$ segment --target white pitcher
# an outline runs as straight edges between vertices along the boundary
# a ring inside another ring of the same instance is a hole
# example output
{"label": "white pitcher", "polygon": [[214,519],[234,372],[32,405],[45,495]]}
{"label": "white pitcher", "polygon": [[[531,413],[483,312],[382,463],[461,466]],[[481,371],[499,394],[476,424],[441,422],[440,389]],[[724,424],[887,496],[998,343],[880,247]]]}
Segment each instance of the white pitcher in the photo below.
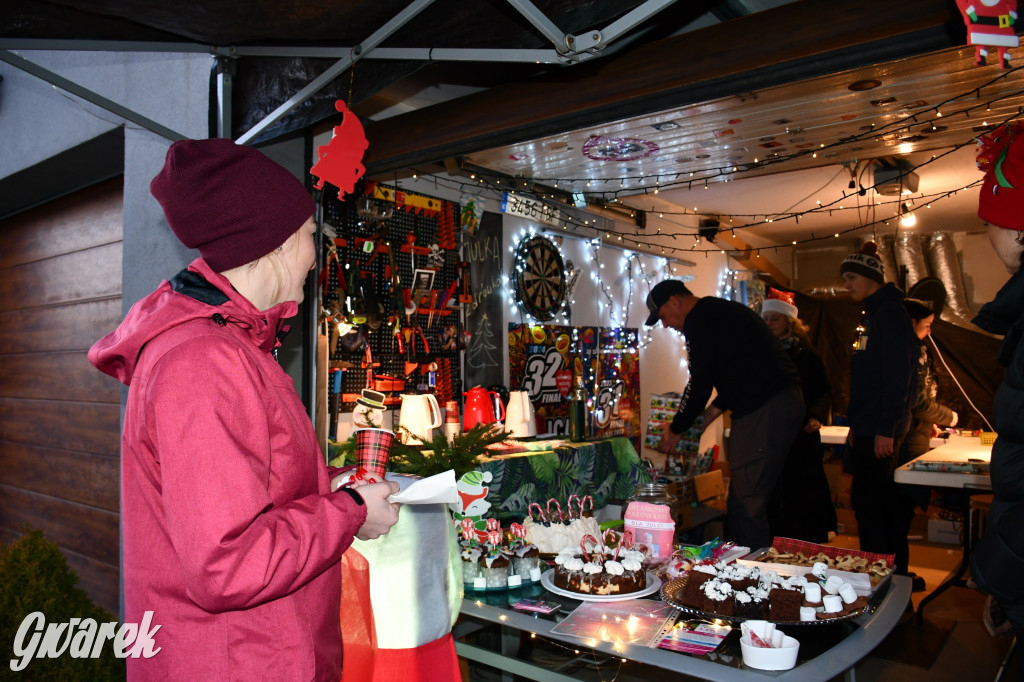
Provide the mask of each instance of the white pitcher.
{"label": "white pitcher", "polygon": [[505,429],[511,432],[513,437],[520,438],[533,437],[537,435],[534,409],[527,391],[518,390],[510,392],[508,405],[506,411]]}
{"label": "white pitcher", "polygon": [[418,444],[431,441],[434,434],[433,430],[441,425],[441,412],[435,396],[431,394],[402,394],[401,399],[401,404],[399,416],[399,432],[406,444]]}

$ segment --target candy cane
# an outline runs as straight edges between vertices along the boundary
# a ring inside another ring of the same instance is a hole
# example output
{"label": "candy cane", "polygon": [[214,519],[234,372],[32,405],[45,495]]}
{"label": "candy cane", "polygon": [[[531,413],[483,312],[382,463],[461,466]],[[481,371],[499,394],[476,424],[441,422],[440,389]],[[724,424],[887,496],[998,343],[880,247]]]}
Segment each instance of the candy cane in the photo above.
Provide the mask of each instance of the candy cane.
{"label": "candy cane", "polygon": [[489,518],[485,520],[485,526],[488,531],[493,531],[500,530],[500,520],[493,518]]}
{"label": "candy cane", "polygon": [[587,546],[588,540],[593,544],[595,548],[599,547],[599,541],[590,534],[582,536],[580,545],[583,552],[586,557],[588,554]]}
{"label": "candy cane", "polygon": [[531,503],[528,507],[528,512],[532,519],[533,511],[533,507],[536,507],[538,516],[545,526],[550,526],[550,523],[547,518],[542,508],[539,503]]}
{"label": "candy cane", "polygon": [[559,502],[554,498],[550,498],[547,503],[546,510],[549,516],[553,517],[551,510],[551,504],[554,503],[558,514],[558,518],[562,523],[568,524],[563,513]]}
{"label": "candy cane", "polygon": [[582,501],[580,506],[581,518],[584,511],[584,507],[589,501],[589,509],[593,514],[593,509],[594,505],[592,496],[587,495],[582,498]]}
{"label": "candy cane", "polygon": [[[604,549],[607,550],[609,542],[615,542],[615,531],[610,528],[605,528],[603,537],[601,535],[601,540],[604,544]],[[614,556],[618,556],[617,551]]]}
{"label": "candy cane", "polygon": [[579,507],[579,517],[577,518],[582,518],[582,502],[577,494],[574,494],[569,496],[567,503],[568,514],[570,519],[572,519],[572,513],[573,502],[575,499],[578,509]]}

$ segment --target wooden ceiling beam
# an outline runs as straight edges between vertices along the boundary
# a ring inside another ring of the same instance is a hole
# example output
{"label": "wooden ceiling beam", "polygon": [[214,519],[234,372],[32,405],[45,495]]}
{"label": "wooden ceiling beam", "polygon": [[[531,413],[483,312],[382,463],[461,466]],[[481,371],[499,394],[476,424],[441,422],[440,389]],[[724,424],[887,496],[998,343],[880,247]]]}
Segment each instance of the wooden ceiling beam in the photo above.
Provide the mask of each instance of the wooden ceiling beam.
{"label": "wooden ceiling beam", "polygon": [[784,6],[640,46],[629,52],[567,67],[531,81],[504,84],[488,90],[366,125],[370,145],[364,161],[369,173],[387,173],[423,163],[698,102],[954,46],[964,42],[964,27],[954,4],[945,0],[864,0],[855,3],[801,0]]}
{"label": "wooden ceiling beam", "polygon": [[732,235],[728,232],[723,230],[718,233],[716,239],[728,245],[727,251],[731,249],[741,253],[729,256],[744,269],[755,270],[767,274],[778,286],[790,288],[790,278],[768,258],[759,256],[760,250],[747,244],[743,239]]}

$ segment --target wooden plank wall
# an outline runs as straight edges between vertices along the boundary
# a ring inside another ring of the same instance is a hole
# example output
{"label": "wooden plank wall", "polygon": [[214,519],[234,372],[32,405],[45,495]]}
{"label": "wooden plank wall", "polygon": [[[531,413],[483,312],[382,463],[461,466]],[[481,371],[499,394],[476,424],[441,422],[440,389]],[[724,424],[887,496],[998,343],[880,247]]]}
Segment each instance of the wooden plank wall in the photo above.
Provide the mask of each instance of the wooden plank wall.
{"label": "wooden plank wall", "polygon": [[58,544],[93,600],[116,615],[119,609],[119,494],[120,384],[90,366],[86,354],[93,342],[114,328],[121,317],[123,179],[117,178],[0,221],[0,541],[9,542],[18,537],[25,526],[41,529],[48,539]]}

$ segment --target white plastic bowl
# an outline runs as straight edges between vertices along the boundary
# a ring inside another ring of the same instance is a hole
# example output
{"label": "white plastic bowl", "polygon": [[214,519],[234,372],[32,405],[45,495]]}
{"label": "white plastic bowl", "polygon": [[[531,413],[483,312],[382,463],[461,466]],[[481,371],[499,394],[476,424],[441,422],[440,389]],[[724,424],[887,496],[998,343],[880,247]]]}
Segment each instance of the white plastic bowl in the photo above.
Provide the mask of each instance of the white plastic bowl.
{"label": "white plastic bowl", "polygon": [[743,662],[746,666],[763,670],[774,671],[788,670],[794,667],[796,663],[799,649],[799,641],[789,636],[783,636],[782,648],[764,648],[755,646],[742,637],[740,641]]}

